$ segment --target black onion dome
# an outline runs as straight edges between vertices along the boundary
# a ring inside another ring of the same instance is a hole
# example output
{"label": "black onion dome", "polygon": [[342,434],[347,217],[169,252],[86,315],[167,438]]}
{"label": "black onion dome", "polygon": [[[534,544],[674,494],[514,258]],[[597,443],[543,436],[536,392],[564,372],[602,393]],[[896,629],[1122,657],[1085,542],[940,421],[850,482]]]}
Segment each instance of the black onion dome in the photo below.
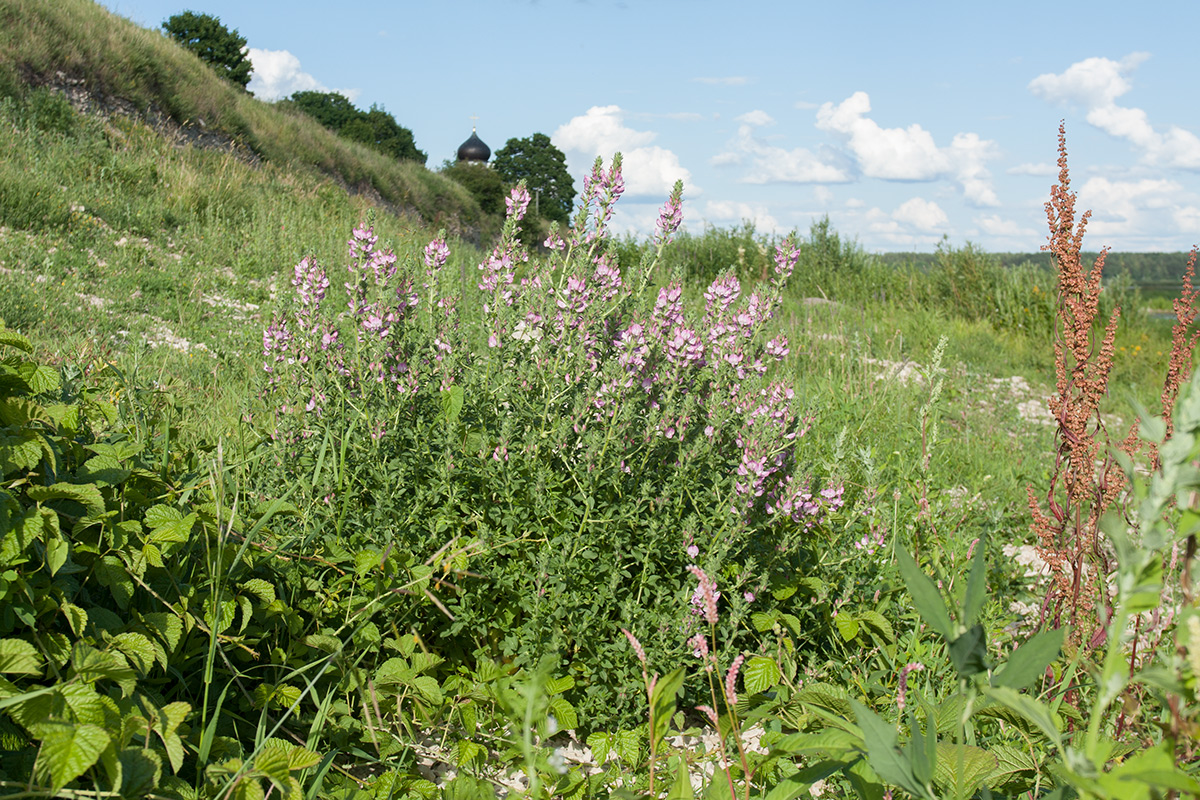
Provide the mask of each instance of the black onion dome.
{"label": "black onion dome", "polygon": [[472,135],[458,148],[457,155],[458,161],[469,161],[486,162],[490,159],[491,153],[490,149],[477,135],[473,127]]}

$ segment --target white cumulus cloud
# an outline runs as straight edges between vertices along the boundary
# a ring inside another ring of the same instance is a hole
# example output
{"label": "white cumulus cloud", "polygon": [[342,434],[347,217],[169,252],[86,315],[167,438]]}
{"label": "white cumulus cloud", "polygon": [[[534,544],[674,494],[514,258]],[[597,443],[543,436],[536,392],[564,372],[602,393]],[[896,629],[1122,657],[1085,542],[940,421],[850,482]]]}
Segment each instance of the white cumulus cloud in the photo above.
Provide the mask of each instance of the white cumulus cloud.
{"label": "white cumulus cloud", "polygon": [[[316,91],[325,92],[330,90],[313,76],[303,70],[299,59],[287,50],[268,50],[249,47],[248,56],[253,66],[251,80],[247,88],[259,98],[270,101],[286,97],[298,91]],[[334,90],[353,101],[362,93],[360,89],[340,89]]]}
{"label": "white cumulus cloud", "polygon": [[852,178],[844,169],[821,158],[806,148],[787,149],[772,145],[755,135],[755,124],[763,124],[763,118],[770,119],[769,115],[756,111],[741,116],[751,118],[755,123],[743,121],[734,137],[728,144],[726,150],[712,157],[709,163],[715,166],[730,165],[748,165],[748,169],[739,180],[744,183],[755,184],[782,183],[838,183],[849,182]]}
{"label": "white cumulus cloud", "polygon": [[968,203],[978,206],[994,206],[998,203],[985,162],[997,155],[995,142],[982,139],[975,133],[958,133],[949,146],[939,147],[930,132],[915,123],[905,128],[884,128],[867,116],[871,109],[869,96],[861,90],[837,105],[830,102],[823,104],[817,112],[817,128],[841,135],[844,139],[865,177],[899,181],[931,181],[948,178],[957,181]]}
{"label": "white cumulus cloud", "polygon": [[623,164],[622,172],[628,197],[665,198],[669,194],[676,180],[684,181],[686,195],[693,197],[700,193],[699,187],[692,185],[691,172],[682,166],[676,154],[670,150],[650,143],[657,138],[657,132],[636,130],[625,125],[625,112],[617,105],[591,107],[585,114],[573,118],[556,130],[551,139],[567,158],[569,169],[576,175],[587,174],[598,155],[608,163],[616,152],[622,152]]}
{"label": "white cumulus cloud", "polygon": [[752,222],[758,232],[770,232],[782,229],[775,217],[770,214],[766,206],[756,204],[752,205],[747,203],[727,201],[709,201],[705,204],[703,216],[706,220],[727,225],[736,225],[746,221]]}
{"label": "white cumulus cloud", "polygon": [[764,111],[756,109],[738,116],[734,120],[753,126],[763,126],[773,124],[774,120],[771,116]]}
{"label": "white cumulus cloud", "polygon": [[943,230],[950,223],[946,214],[936,203],[918,197],[914,197],[900,205],[892,214],[892,218],[898,222],[909,225],[921,231],[928,232]]}
{"label": "white cumulus cloud", "polygon": [[1117,105],[1117,99],[1133,88],[1129,76],[1149,55],[1138,52],[1117,61],[1101,57],[1088,58],[1073,64],[1061,74],[1046,73],[1034,78],[1028,86],[1032,93],[1052,103],[1079,106],[1085,109],[1088,123],[1116,138],[1125,140],[1138,149],[1145,164],[1200,171],[1200,136],[1178,126],[1170,126],[1164,131],[1157,130],[1150,122],[1145,111],[1139,108]]}

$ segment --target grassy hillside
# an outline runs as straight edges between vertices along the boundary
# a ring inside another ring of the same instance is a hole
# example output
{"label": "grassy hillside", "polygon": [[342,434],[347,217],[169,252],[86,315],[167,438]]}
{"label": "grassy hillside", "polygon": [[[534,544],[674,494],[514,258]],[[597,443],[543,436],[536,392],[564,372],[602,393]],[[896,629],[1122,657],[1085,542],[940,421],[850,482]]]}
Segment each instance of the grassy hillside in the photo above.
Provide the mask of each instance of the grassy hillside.
{"label": "grassy hillside", "polygon": [[419,165],[395,161],[365,147],[339,138],[309,118],[260,101],[218,77],[203,62],[157,31],[144,29],[87,0],[0,0],[0,94],[21,95],[38,85],[67,89],[74,98],[102,108],[130,110],[179,131],[186,137],[214,143],[226,143],[243,154],[291,169],[314,170],[353,192],[373,197],[394,211],[415,216],[426,223],[477,239],[490,231],[477,205],[460,186]]}

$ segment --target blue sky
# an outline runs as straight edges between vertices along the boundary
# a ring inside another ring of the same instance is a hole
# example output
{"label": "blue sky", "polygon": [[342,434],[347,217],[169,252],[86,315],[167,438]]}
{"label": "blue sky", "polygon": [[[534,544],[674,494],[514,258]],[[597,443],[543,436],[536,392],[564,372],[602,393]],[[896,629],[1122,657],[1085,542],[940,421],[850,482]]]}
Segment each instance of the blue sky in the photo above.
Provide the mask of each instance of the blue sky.
{"label": "blue sky", "polygon": [[843,2],[672,0],[504,0],[445,2],[199,0],[105,0],[104,6],[148,28],[185,9],[213,14],[246,37],[256,69],[250,88],[264,100],[306,89],[342,91],[364,109],[377,102],[409,128],[435,168],[470,134],[474,114],[480,137],[496,151],[510,138],[545,132],[566,154],[577,186],[596,155],[625,154],[627,192],[616,224],[627,231],[648,231],[676,177],[685,181],[685,226],[694,231],[753,220],[760,230],[806,231],[813,220],[827,213],[835,229],[872,251],[933,249],[945,234],[955,246],[970,240],[990,250],[1035,251],[1046,239],[1045,201],[1056,174],[1056,126],[1065,119],[1073,180],[1082,207],[1095,210],[1085,247],[1121,250],[1187,250],[1200,240],[1200,65],[1194,52],[1200,5],[1194,0],[1132,4],[1125,2]]}

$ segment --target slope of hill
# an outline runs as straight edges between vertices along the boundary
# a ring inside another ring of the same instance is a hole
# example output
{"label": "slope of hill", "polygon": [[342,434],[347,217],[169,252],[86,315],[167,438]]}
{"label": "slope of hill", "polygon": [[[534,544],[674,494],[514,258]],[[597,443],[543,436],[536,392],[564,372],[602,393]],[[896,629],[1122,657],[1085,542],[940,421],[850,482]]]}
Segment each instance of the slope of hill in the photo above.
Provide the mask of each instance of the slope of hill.
{"label": "slope of hill", "polygon": [[136,114],[154,126],[177,133],[195,144],[225,146],[250,159],[317,171],[354,193],[363,194],[394,213],[413,215],[430,226],[443,227],[476,241],[487,233],[488,224],[471,196],[457,184],[416,164],[398,162],[363,146],[342,140],[308,117],[261,101],[218,77],[206,64],[157,31],[144,29],[88,0],[0,0],[0,95],[23,95],[33,87],[50,87],[67,94],[77,108]]}

